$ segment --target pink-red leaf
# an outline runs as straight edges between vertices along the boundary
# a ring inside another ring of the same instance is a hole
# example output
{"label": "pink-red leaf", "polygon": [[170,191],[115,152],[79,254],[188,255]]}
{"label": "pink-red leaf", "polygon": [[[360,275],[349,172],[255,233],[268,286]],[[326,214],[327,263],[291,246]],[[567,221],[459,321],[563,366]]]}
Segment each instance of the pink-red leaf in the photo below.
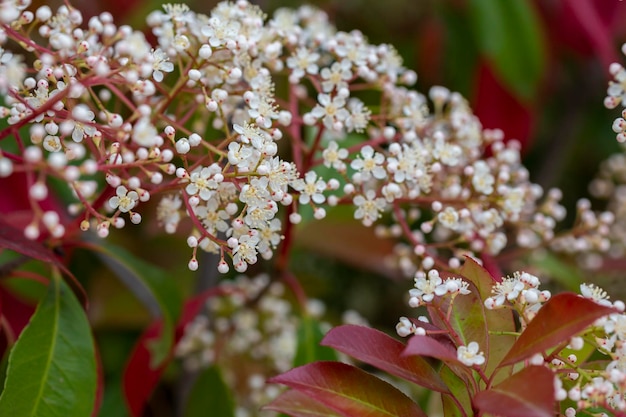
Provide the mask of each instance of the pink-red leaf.
{"label": "pink-red leaf", "polygon": [[543,366],[530,366],[516,373],[498,385],[488,390],[477,393],[474,398],[474,407],[483,412],[504,417],[554,417],[555,400],[554,395],[554,375],[549,369]]}
{"label": "pink-red leaf", "polygon": [[293,390],[288,390],[282,394],[262,409],[288,414],[293,417],[340,417],[343,416],[324,405],[316,401],[302,392]]}
{"label": "pink-red leaf", "polygon": [[600,317],[617,312],[613,308],[602,306],[592,301],[579,296],[573,293],[560,293],[546,302],[526,328],[501,362],[500,367],[515,363],[567,341],[578,333],[582,331]]}
{"label": "pink-red leaf", "polygon": [[435,358],[447,363],[459,363],[456,353],[453,348],[438,341],[431,337],[426,336],[414,335],[409,341],[403,353],[404,356],[417,355]]}
{"label": "pink-red leaf", "polygon": [[368,327],[352,325],[344,325],[331,329],[322,340],[322,345],[328,346],[391,374],[415,383],[426,388],[440,392],[448,392],[446,385],[442,382],[437,373],[427,361],[418,356],[400,356],[405,348],[404,344],[380,331]]}
{"label": "pink-red leaf", "polygon": [[[148,327],[135,346],[130,356],[124,372],[123,387],[126,403],[133,417],[142,415],[143,411],[171,358],[171,350],[162,364],[157,367],[152,366],[152,353],[150,349],[150,344],[159,339],[162,331],[163,321],[158,320]],[[175,330],[173,348],[183,335],[185,326],[194,319],[204,306],[208,298],[224,295],[230,291],[217,287],[205,291],[188,300],[184,306]]]}
{"label": "pink-red leaf", "polygon": [[163,326],[163,320],[157,320],[144,332],[135,346],[124,371],[123,384],[124,395],[128,409],[133,417],[138,417],[142,415],[145,406],[160,378],[169,360],[168,358],[156,368],[151,367],[151,351],[149,345],[160,338]]}
{"label": "pink-red leaf", "polygon": [[425,413],[409,398],[391,385],[368,373],[353,366],[338,362],[315,362],[296,368],[270,379],[269,382],[284,384],[308,396],[334,410],[343,416],[350,417],[354,416],[365,417],[387,417],[406,416],[427,417]]}

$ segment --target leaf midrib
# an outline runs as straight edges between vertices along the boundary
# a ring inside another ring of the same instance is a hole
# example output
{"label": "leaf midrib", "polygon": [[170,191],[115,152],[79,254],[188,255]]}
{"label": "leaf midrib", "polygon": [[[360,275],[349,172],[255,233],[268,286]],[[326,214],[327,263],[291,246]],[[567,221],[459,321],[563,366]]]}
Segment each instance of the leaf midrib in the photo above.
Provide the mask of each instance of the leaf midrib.
{"label": "leaf midrib", "polygon": [[48,376],[50,373],[50,369],[52,365],[52,359],[56,346],[56,342],[58,333],[60,305],[61,298],[59,295],[59,290],[60,288],[57,281],[53,279],[51,285],[54,285],[54,299],[53,303],[54,307],[53,310],[54,314],[53,323],[53,330],[51,333],[51,340],[50,347],[45,368],[42,374],[41,382],[36,400],[33,406],[33,412],[32,416],[38,416],[39,407],[42,401],[44,389],[48,380]]}

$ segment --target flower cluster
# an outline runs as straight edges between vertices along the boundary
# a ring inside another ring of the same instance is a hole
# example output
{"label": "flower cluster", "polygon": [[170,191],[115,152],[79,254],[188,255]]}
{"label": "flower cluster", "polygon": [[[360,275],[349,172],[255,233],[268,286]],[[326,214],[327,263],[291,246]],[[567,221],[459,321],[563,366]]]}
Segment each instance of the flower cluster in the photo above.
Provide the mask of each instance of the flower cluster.
{"label": "flower cluster", "polygon": [[[600,305],[612,308],[615,312],[600,319],[573,337],[564,349],[564,345],[550,353],[536,354],[528,360],[528,364],[546,366],[555,373],[555,397],[557,401],[573,402],[575,406],[569,407],[566,413],[569,417],[594,408],[622,412],[626,410],[626,318],[624,301],[611,302],[606,292],[594,284],[581,284],[580,296]],[[470,368],[482,369],[488,359],[477,341],[472,341],[466,344],[461,342],[461,336],[449,316],[454,299],[444,306],[436,297],[446,297],[446,285],[436,270],[431,270],[427,275],[416,278],[415,288],[410,290],[410,306],[428,305],[434,308],[428,311],[436,324],[431,324],[429,318],[422,316],[414,320],[402,316],[396,327],[397,334],[403,337],[411,335],[441,337],[445,334],[456,347],[457,361]],[[551,296],[549,291],[541,290],[539,278],[527,272],[518,272],[493,283],[490,296],[483,299],[486,310],[509,308],[515,312],[521,324],[520,332],[524,331]],[[609,359],[598,362],[597,357],[588,363],[590,349]],[[445,318],[441,314],[446,308],[449,314]],[[447,282],[453,282],[460,278],[448,278]],[[469,295],[468,283],[464,287]]]}
{"label": "flower cluster", "polygon": [[[260,275],[253,278],[239,276],[233,281],[225,281],[218,286],[224,295],[207,300],[206,309],[185,327],[184,334],[176,348],[176,356],[182,360],[186,369],[193,371],[201,370],[211,365],[221,365],[226,383],[232,387],[244,387],[236,390],[237,415],[255,415],[257,410],[277,396],[280,391],[278,387],[264,384],[267,378],[279,372],[283,372],[292,367],[297,345],[297,334],[300,319],[293,310],[290,302],[286,299],[284,286],[277,282],[270,282],[268,275]],[[320,307],[310,309],[310,313],[319,313]]]}
{"label": "flower cluster", "polygon": [[[84,21],[79,11],[65,4],[55,12],[45,5],[30,13],[25,2],[8,14],[20,16],[1,27],[0,45],[11,39],[24,46],[26,59],[14,52],[0,51],[0,88],[6,95],[0,114],[10,125],[1,134],[0,176],[26,175],[33,218],[22,227],[30,239],[63,238],[72,223],[106,238],[111,229],[141,222],[145,203],[159,197],[156,218],[167,233],[175,233],[183,221],[193,255],[188,267],[197,269],[197,249],[220,254],[219,270],[226,273],[232,265],[241,273],[261,257],[268,260],[290,229],[289,223],[302,222],[304,205],[312,207],[315,219],[325,218],[328,208],[341,204],[354,206],[354,218],[369,227],[383,218],[387,225],[376,228],[380,236],[402,238],[396,253],[396,263],[407,275],[429,268],[430,261],[456,268],[465,254],[499,254],[512,244],[531,249],[547,244],[571,252],[608,250],[597,229],[605,230],[611,216],[601,217],[601,223],[557,236],[554,227],[565,215],[558,190],[547,193],[529,181],[516,141],[505,141],[501,131],[484,130],[463,97],[442,87],[433,87],[427,97],[406,87],[415,83],[417,74],[403,67],[398,53],[389,45],[371,45],[359,31],[337,32],[323,12],[306,6],[296,10],[280,9],[269,19],[254,5],[242,0],[220,3],[208,16],[191,11],[187,6],[167,4],[147,18],[158,44],[150,44],[143,33],[126,26],[116,26],[108,12]],[[43,203],[55,178],[67,184],[73,195],[58,223],[44,221]],[[11,136],[16,146],[3,146]]]}

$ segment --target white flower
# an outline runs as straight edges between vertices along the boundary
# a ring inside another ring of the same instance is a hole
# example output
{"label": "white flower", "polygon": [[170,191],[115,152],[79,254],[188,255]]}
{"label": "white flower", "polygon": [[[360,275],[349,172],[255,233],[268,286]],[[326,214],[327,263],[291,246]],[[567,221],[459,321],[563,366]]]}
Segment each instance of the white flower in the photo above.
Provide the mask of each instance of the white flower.
{"label": "white flower", "polygon": [[365,193],[365,197],[359,194],[353,198],[353,203],[357,208],[354,214],[356,220],[362,219],[362,223],[366,226],[371,226],[380,216],[385,207],[386,203],[385,199],[381,197],[376,198],[376,192],[370,189]]}
{"label": "white flower", "polygon": [[343,88],[348,88],[348,83],[346,82],[352,78],[351,68],[352,64],[349,60],[344,60],[342,61],[333,63],[330,68],[323,68],[320,74],[322,77],[322,88],[324,92],[328,93],[334,90],[338,91]]}
{"label": "white flower", "polygon": [[180,208],[182,204],[182,200],[176,195],[174,196],[166,196],[161,199],[157,208],[157,221],[163,225],[167,233],[174,233],[180,220]]}
{"label": "white flower", "polygon": [[[451,294],[456,295],[456,294],[465,295],[472,293],[469,289],[469,284],[460,278],[456,278],[450,277],[445,280],[442,284],[447,294]],[[444,295],[438,293],[440,291],[436,291],[437,295]]]}
{"label": "white flower", "polygon": [[425,333],[424,329],[415,325],[413,322],[406,317],[400,317],[399,321],[396,326],[396,331],[399,336],[405,337],[411,334],[420,334],[424,335]]}
{"label": "white flower", "polygon": [[160,49],[155,49],[152,54],[152,68],[153,70],[152,75],[155,81],[160,82],[163,80],[164,76],[163,72],[172,72],[174,69],[174,63],[169,62],[169,58],[165,52]]}
{"label": "white flower", "polygon": [[96,134],[97,130],[91,123],[94,123],[95,115],[85,104],[77,104],[72,110],[74,129],[72,133],[72,138],[74,142],[80,143],[83,139],[85,135],[92,137]]}
{"label": "white flower", "polygon": [[265,225],[264,227],[260,228],[258,250],[262,254],[263,254],[277,247],[277,246],[284,237],[279,233],[282,231],[282,225],[279,219],[274,218]]}
{"label": "white flower", "polygon": [[140,146],[147,147],[151,147],[157,144],[157,143],[160,138],[156,129],[148,117],[142,117],[137,121],[133,127],[132,140]]}
{"label": "white flower", "polygon": [[495,178],[491,175],[490,170],[486,162],[480,160],[474,163],[474,172],[472,178],[472,184],[475,190],[483,194],[488,195],[493,194],[493,186],[495,182]]}
{"label": "white flower", "polygon": [[366,145],[361,150],[361,158],[354,159],[350,166],[361,174],[361,179],[365,181],[369,180],[372,176],[377,179],[384,179],[386,175],[385,169],[381,166],[385,160],[385,156],[382,154],[374,151],[374,150],[370,145]]}
{"label": "white flower", "polygon": [[259,237],[246,234],[241,236],[238,241],[236,245],[233,249],[233,262],[236,266],[238,264],[240,265],[244,263],[253,264],[257,262],[257,246],[259,242]]}
{"label": "white flower", "polygon": [[44,149],[50,152],[58,152],[62,150],[62,147],[61,142],[58,136],[51,135],[47,135],[44,139],[43,141],[43,145]]}
{"label": "white flower", "polygon": [[485,358],[483,352],[479,352],[479,346],[477,342],[471,342],[466,346],[459,346],[457,353],[457,359],[462,363],[467,366],[481,365],[485,363]]}
{"label": "white flower", "polygon": [[221,169],[218,165],[214,164],[209,167],[205,167],[197,169],[190,175],[190,182],[184,190],[190,195],[198,195],[202,200],[207,201],[214,195],[220,181],[215,180],[215,175],[221,173]]}
{"label": "white flower", "polygon": [[324,165],[327,167],[332,167],[341,172],[345,171],[346,165],[343,161],[348,155],[348,149],[340,149],[335,141],[331,141],[323,152],[322,154],[324,161]]}
{"label": "white flower", "polygon": [[250,207],[266,207],[270,199],[270,193],[268,189],[269,181],[268,177],[255,177],[250,180],[250,183],[243,185],[238,199]]}
{"label": "white flower", "polygon": [[242,144],[237,142],[231,142],[228,147],[228,160],[230,164],[237,167],[241,170],[247,170],[256,164],[260,155],[252,146],[246,144]]}
{"label": "white flower", "polygon": [[218,17],[213,17],[209,20],[209,24],[202,27],[201,29],[201,33],[208,38],[210,46],[214,48],[228,44],[229,41],[235,41],[240,30],[241,24],[235,20],[223,20]]}
{"label": "white flower", "polygon": [[598,304],[605,306],[612,306],[612,304],[609,300],[610,297],[608,295],[603,289],[593,284],[580,284],[580,292],[583,297],[591,300]]}
{"label": "white flower", "polygon": [[344,122],[348,132],[356,131],[357,133],[361,133],[367,126],[370,119],[371,111],[366,107],[362,101],[357,98],[351,98],[348,103],[348,109],[350,113]]}
{"label": "white flower", "polygon": [[292,69],[292,73],[290,77],[290,81],[295,84],[307,73],[310,74],[318,74],[319,68],[316,62],[319,58],[319,54],[310,51],[305,48],[301,47],[287,59],[287,64],[288,68]]}
{"label": "white flower", "polygon": [[239,139],[242,143],[251,144],[255,148],[259,150],[263,149],[266,134],[253,124],[249,124],[246,122],[244,122],[243,126],[235,123],[232,128],[240,135]]}
{"label": "white flower", "polygon": [[445,227],[449,229],[454,230],[458,227],[459,215],[457,211],[452,207],[448,205],[443,211],[439,212],[437,218],[440,223]]}
{"label": "white flower", "polygon": [[345,108],[345,99],[336,95],[333,99],[329,94],[318,94],[318,103],[312,110],[310,114],[318,119],[322,119],[325,127],[332,130],[336,130],[337,123],[341,123],[347,119],[350,114]]}
{"label": "white flower", "polygon": [[494,303],[493,307],[498,307],[503,305],[505,301],[512,301],[518,298],[518,297],[525,286],[523,282],[519,278],[519,273],[512,278],[510,277],[503,278],[501,282],[496,284],[492,289],[492,293],[494,296],[486,299],[485,302],[486,307],[490,303]]}
{"label": "white flower", "polygon": [[212,198],[207,201],[206,205],[200,205],[194,208],[194,212],[205,228],[210,234],[216,234],[216,231],[222,232],[226,232],[229,226],[226,220],[230,220],[230,216],[223,210],[219,208],[218,199]]}
{"label": "white flower", "polygon": [[446,294],[447,290],[437,270],[430,270],[427,275],[422,272],[416,274],[414,288],[409,291],[410,300],[409,301],[409,306],[416,307],[432,301],[436,295],[441,295]]}
{"label": "white flower", "polygon": [[121,185],[116,188],[116,196],[114,196],[109,199],[109,203],[110,207],[114,209],[118,209],[124,213],[128,212],[134,208],[139,198],[137,191],[129,191],[125,186]]}
{"label": "white flower", "polygon": [[308,204],[311,200],[317,204],[321,204],[325,201],[325,197],[322,193],[326,188],[326,183],[321,178],[317,179],[317,175],[314,171],[310,171],[305,174],[305,180],[300,179],[294,182],[293,188],[300,192],[299,200],[300,204]]}

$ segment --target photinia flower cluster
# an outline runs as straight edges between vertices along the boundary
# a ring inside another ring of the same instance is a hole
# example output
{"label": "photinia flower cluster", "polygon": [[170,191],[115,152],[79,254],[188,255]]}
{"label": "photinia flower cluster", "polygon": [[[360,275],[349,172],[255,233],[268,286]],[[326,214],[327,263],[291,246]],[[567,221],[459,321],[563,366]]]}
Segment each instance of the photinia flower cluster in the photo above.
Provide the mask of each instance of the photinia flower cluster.
{"label": "photinia flower cluster", "polygon": [[[0,45],[19,44],[24,51],[2,49],[0,57],[0,87],[5,97],[0,114],[8,123],[1,136],[0,176],[26,175],[33,216],[23,230],[28,239],[63,239],[74,224],[105,237],[114,230],[142,222],[148,202],[157,199],[156,219],[167,233],[175,233],[182,222],[192,254],[188,267],[197,269],[197,250],[215,253],[222,259],[217,269],[226,273],[232,265],[241,273],[261,258],[268,259],[310,206],[316,219],[325,217],[328,209],[340,204],[354,206],[354,218],[368,227],[378,222],[378,236],[400,238],[394,261],[408,276],[435,265],[457,268],[463,255],[486,253],[496,256],[511,245],[531,249],[546,245],[571,253],[601,253],[608,250],[607,236],[612,217],[581,208],[582,223],[575,233],[555,233],[557,222],[565,217],[558,190],[547,192],[529,181],[527,170],[521,165],[518,142],[505,141],[500,131],[484,130],[461,95],[437,86],[426,96],[407,88],[416,82],[416,73],[403,67],[398,53],[389,45],[371,45],[359,31],[337,32],[323,12],[309,7],[277,10],[270,19],[256,6],[241,0],[234,3],[220,3],[209,15],[197,14],[182,4],[167,4],[146,19],[158,43],[152,46],[143,33],[128,26],[116,26],[108,12],[84,21],[80,11],[66,4],[54,12],[48,5],[28,12],[28,2],[5,3]],[[41,204],[59,179],[74,195],[57,222]]]}

